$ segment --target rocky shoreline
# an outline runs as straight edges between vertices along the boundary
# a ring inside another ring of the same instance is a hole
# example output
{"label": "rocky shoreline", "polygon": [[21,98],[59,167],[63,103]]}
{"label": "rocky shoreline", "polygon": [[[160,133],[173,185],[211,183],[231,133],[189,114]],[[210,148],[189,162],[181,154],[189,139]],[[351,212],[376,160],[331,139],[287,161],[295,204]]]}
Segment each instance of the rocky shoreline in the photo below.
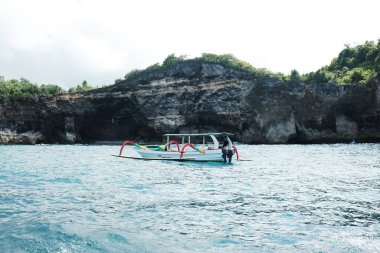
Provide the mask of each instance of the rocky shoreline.
{"label": "rocky shoreline", "polygon": [[153,74],[132,80],[120,82],[114,85],[79,94],[66,94],[27,102],[23,101],[0,102],[0,144],[73,143],[93,143],[99,141],[121,141],[125,139],[132,139],[145,142],[162,140],[161,135],[165,133],[204,132],[212,132],[227,131],[235,134],[235,141],[250,144],[323,143],[350,143],[354,140],[358,142],[380,142],[380,82],[370,86],[352,85],[341,85],[325,83],[307,85],[299,82],[295,83],[287,82],[225,67],[216,63],[200,63],[193,64],[177,64],[163,74]]}

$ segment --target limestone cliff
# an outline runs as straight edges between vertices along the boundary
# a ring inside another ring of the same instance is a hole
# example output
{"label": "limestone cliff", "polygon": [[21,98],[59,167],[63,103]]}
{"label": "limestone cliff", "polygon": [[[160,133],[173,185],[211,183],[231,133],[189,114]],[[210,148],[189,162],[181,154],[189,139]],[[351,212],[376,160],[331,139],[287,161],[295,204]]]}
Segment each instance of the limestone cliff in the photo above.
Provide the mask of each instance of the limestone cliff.
{"label": "limestone cliff", "polygon": [[164,73],[155,73],[84,93],[55,96],[51,98],[42,98],[35,102],[0,102],[0,143],[87,143],[102,141],[133,139],[143,141],[160,140],[163,133],[197,132],[210,132],[227,131],[235,134],[235,140],[245,143],[328,143],[357,141],[362,142],[380,142],[380,82],[371,86],[323,84],[308,85],[281,81],[226,67],[215,63],[200,62],[189,64],[184,63],[173,66]]}

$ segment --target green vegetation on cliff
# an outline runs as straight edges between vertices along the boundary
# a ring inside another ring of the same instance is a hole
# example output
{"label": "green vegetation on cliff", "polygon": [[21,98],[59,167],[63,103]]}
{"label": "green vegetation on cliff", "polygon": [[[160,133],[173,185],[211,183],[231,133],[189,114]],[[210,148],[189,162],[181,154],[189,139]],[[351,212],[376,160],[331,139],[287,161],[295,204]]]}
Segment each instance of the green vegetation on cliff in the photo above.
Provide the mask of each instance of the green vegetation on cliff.
{"label": "green vegetation on cliff", "polygon": [[285,80],[286,76],[281,73],[274,73],[264,68],[256,68],[244,61],[238,59],[231,54],[224,54],[220,55],[208,53],[203,53],[201,57],[191,59],[187,59],[185,55],[177,56],[173,54],[166,57],[162,64],[157,63],[150,66],[143,70],[138,70],[136,69],[131,71],[125,75],[124,80],[119,79],[114,82],[117,83],[124,81],[128,81],[146,76],[153,74],[165,74],[166,71],[172,67],[179,64],[187,64],[189,65],[199,63],[213,63],[221,65],[227,68],[230,68],[238,71],[242,71],[253,74],[263,77],[270,77],[275,78],[281,80]]}
{"label": "green vegetation on cliff", "polygon": [[76,93],[88,91],[93,89],[93,87],[89,85],[88,84],[86,80],[84,81],[83,81],[82,85],[78,85],[73,87],[68,90],[69,93]]}
{"label": "green vegetation on cliff", "polygon": [[[339,53],[338,57],[333,59],[330,65],[325,66],[315,72],[300,75],[297,70],[292,70],[289,76],[279,73],[274,73],[264,68],[256,68],[244,61],[238,59],[231,54],[224,54],[220,55],[208,53],[203,53],[202,56],[192,59],[187,59],[185,55],[177,56],[172,54],[167,57],[162,64],[158,63],[152,65],[143,70],[133,70],[126,74],[124,79],[119,79],[115,81],[116,84],[141,78],[145,78],[151,75],[161,76],[165,76],[169,70],[176,67],[176,65],[185,64],[190,66],[193,64],[206,63],[217,64],[237,71],[241,71],[255,75],[259,77],[269,77],[292,83],[296,83],[303,82],[308,84],[329,83],[347,84],[370,85],[380,79],[380,39],[378,42],[368,41],[362,45],[352,47],[346,44],[346,48]],[[16,79],[6,80],[0,75],[0,100],[5,101],[16,100],[36,100],[40,97],[45,96],[53,96],[59,94],[68,93],[56,84],[46,84],[40,85],[32,83],[26,79],[22,78],[19,80]],[[73,87],[68,90],[69,93],[75,93],[84,92],[94,89],[84,80],[82,84]]]}
{"label": "green vegetation on cliff", "polygon": [[349,84],[370,85],[378,78],[380,78],[380,39],[378,42],[368,41],[365,44],[351,47],[347,44],[345,49],[341,51],[337,58],[333,59],[330,65],[323,67],[317,71],[306,74],[301,76],[301,80],[306,83],[328,83]]}
{"label": "green vegetation on cliff", "polygon": [[256,68],[244,61],[238,59],[231,54],[224,54],[220,55],[207,53],[203,53],[202,56],[192,59],[187,59],[186,56],[176,56],[172,54],[165,59],[162,64],[157,63],[148,67],[143,70],[133,70],[124,76],[124,80],[119,79],[114,82],[118,83],[146,77],[153,74],[160,75],[164,75],[172,67],[179,64],[186,64],[190,65],[194,63],[213,63],[221,65],[225,67],[240,71],[244,71],[260,77],[269,77],[293,83],[302,82],[309,84],[326,83],[349,84],[369,85],[375,82],[376,78],[380,78],[380,39],[378,42],[368,41],[365,44],[351,47],[347,44],[345,49],[341,51],[337,58],[333,59],[330,65],[325,66],[315,72],[300,75],[297,70],[292,70],[289,76],[281,73],[274,73],[264,68]]}
{"label": "green vegetation on cliff", "polygon": [[64,89],[58,86],[53,84],[48,84],[38,85],[32,83],[26,79],[22,78],[20,80],[14,79],[9,80],[5,80],[3,76],[0,76],[0,100],[5,101],[16,100],[14,99],[28,101],[32,100],[36,100],[42,96],[52,96],[58,94],[65,93]]}
{"label": "green vegetation on cliff", "polygon": [[[35,102],[39,98],[44,96],[47,97],[67,93],[67,91],[57,85],[53,84],[44,84],[40,85],[31,83],[28,79],[22,78],[19,80],[15,79],[7,80],[2,76],[0,76],[0,101],[8,101],[17,100],[30,101],[34,100]],[[82,85],[78,85],[73,87],[68,90],[69,93],[76,93],[88,91],[94,88],[87,84],[87,81],[83,81]]]}

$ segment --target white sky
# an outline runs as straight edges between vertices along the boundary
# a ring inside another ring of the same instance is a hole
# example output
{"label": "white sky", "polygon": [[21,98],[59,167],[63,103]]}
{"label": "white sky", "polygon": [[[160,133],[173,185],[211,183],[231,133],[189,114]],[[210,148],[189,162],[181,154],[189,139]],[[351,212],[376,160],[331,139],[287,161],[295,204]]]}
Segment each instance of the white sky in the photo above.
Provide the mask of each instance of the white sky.
{"label": "white sky", "polygon": [[256,67],[264,67],[275,72],[289,73],[293,68],[302,73],[313,71],[329,63],[344,47],[346,43],[353,45],[370,40],[380,39],[380,0],[374,0],[137,0],[133,1],[121,0],[0,0],[0,74],[7,79],[23,77],[35,83],[54,83],[67,88],[86,80],[91,85],[99,85],[112,84],[116,78],[121,78],[131,70],[137,68],[141,69],[158,62],[162,62],[166,56],[172,53],[194,57],[206,52],[219,54],[230,53]]}

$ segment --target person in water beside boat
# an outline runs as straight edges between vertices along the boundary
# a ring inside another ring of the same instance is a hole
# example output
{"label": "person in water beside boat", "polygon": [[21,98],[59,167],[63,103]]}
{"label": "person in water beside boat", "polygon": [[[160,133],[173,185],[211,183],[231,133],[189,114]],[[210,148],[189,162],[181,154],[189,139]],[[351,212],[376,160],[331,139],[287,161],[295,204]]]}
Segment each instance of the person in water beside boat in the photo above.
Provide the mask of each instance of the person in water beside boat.
{"label": "person in water beside boat", "polygon": [[223,138],[222,155],[225,164],[227,162],[227,158],[228,156],[228,161],[230,164],[233,154],[232,145],[231,141],[228,140],[227,136],[224,136]]}

